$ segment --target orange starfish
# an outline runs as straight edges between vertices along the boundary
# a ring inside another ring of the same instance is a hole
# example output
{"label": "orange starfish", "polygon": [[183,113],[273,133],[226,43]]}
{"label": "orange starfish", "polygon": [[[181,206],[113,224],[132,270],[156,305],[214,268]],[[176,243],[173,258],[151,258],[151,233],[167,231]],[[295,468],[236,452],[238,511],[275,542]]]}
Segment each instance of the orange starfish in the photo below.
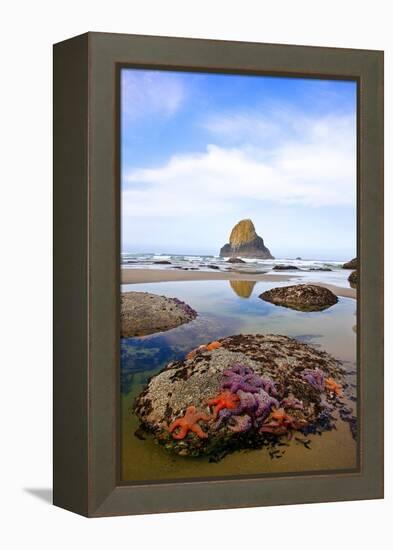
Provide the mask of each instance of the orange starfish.
{"label": "orange starfish", "polygon": [[191,351],[186,355],[186,359],[188,360],[192,359],[196,356],[198,352],[202,351],[207,350],[207,346],[206,345],[202,345],[198,347]]}
{"label": "orange starfish", "polygon": [[336,382],[332,377],[325,379],[325,389],[329,392],[331,392],[338,396],[340,396],[342,392],[342,386]]}
{"label": "orange starfish", "polygon": [[284,408],[280,408],[276,409],[273,409],[273,410],[270,415],[270,419],[274,421],[276,421],[280,424],[285,424],[293,421],[293,417],[289,415],[285,412]]}
{"label": "orange starfish", "polygon": [[186,356],[187,361],[188,360],[193,359],[199,352],[206,351],[211,351],[219,348],[223,345],[218,341],[214,341],[206,345],[204,344],[203,344],[189,352]]}
{"label": "orange starfish", "polygon": [[237,404],[239,401],[239,397],[235,394],[228,391],[224,391],[216,396],[216,397],[209,400],[207,402],[208,405],[211,406],[215,405],[213,414],[213,418],[217,418],[219,411],[224,408],[232,410],[236,408]]}
{"label": "orange starfish", "polygon": [[[206,421],[211,420],[209,416],[201,412],[197,412],[196,407],[194,406],[189,406],[186,410],[185,414],[183,417],[176,420],[170,425],[168,429],[174,439],[184,439],[187,434],[190,431],[194,433],[201,438],[207,438],[208,436],[197,423],[201,420],[205,420]],[[178,427],[179,429],[177,433],[173,433]]]}
{"label": "orange starfish", "polygon": [[221,343],[217,341],[213,341],[207,345],[207,350],[210,351],[220,348],[222,345]]}
{"label": "orange starfish", "polygon": [[289,415],[285,412],[284,408],[279,408],[277,409],[273,409],[267,420],[260,429],[260,432],[265,433],[271,433],[277,435],[282,435],[286,433],[292,429],[297,430],[302,428],[307,424],[305,420],[297,419]]}

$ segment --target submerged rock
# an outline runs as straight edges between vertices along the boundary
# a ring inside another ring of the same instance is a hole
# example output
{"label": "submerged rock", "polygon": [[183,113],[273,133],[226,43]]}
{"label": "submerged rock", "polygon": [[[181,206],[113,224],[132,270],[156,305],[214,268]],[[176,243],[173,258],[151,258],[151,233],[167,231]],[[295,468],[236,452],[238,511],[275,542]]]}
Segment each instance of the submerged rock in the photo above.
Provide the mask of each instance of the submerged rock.
{"label": "submerged rock", "polygon": [[344,263],[342,267],[345,269],[349,269],[353,270],[357,269],[358,265],[357,258],[355,258],[351,260],[345,263]]}
{"label": "submerged rock", "polygon": [[278,305],[301,311],[321,311],[337,303],[338,299],[336,295],[328,289],[317,285],[304,284],[273,288],[263,293],[258,297],[264,300],[272,303]]}
{"label": "submerged rock", "polygon": [[[221,457],[234,450],[244,448],[260,448],[274,436],[289,435],[294,431],[320,433],[333,427],[332,412],[341,406],[337,396],[344,384],[341,363],[325,352],[317,350],[306,344],[284,335],[237,335],[220,339],[214,346],[204,345],[194,350],[183,360],[169,363],[164,370],[152,377],[143,392],[137,397],[134,408],[144,430],[153,434],[156,440],[168,450],[182,456],[200,456]],[[325,379],[331,385],[325,386]]]}
{"label": "submerged rock", "polygon": [[298,270],[300,269],[296,266],[287,265],[283,265],[277,264],[279,265],[275,265],[273,268],[274,271],[279,271],[294,270]]}
{"label": "submerged rock", "polygon": [[120,309],[121,325],[121,337],[126,338],[147,335],[167,330],[189,322],[197,317],[197,313],[187,304],[175,298],[170,298],[145,292],[128,292],[121,295],[121,305]]}
{"label": "submerged rock", "polygon": [[240,258],[235,257],[231,257],[226,261],[229,263],[244,263],[242,264],[246,263],[245,261]]}
{"label": "submerged rock", "polygon": [[158,261],[154,261],[153,264],[166,265],[171,265],[171,262],[168,260],[156,260]]}
{"label": "submerged rock", "polygon": [[232,257],[236,257],[241,256],[250,258],[273,259],[269,249],[265,246],[262,238],[257,235],[253,222],[249,219],[245,219],[238,222],[233,228],[230,235],[229,242],[222,247],[220,251],[220,256],[223,257],[227,256]]}

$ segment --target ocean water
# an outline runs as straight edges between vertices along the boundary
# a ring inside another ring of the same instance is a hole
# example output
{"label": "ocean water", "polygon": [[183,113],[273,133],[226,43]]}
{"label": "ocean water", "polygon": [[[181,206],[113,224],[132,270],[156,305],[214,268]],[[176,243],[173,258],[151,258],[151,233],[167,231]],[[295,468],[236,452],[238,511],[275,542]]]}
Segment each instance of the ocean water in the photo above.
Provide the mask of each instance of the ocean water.
{"label": "ocean water", "polygon": [[243,270],[246,272],[263,273],[267,273],[271,271],[275,265],[290,265],[302,270],[302,273],[313,268],[327,267],[337,271],[345,271],[348,276],[348,271],[341,269],[343,262],[335,260],[293,259],[294,258],[268,259],[244,258],[240,256],[244,263],[242,264],[231,264],[227,262],[228,258],[210,255],[189,255],[149,253],[141,254],[123,252],[121,255],[121,263],[122,269],[187,269],[205,271],[210,271],[212,264],[223,271],[234,270]]}
{"label": "ocean water", "polygon": [[[149,437],[143,441],[134,434],[139,424],[132,410],[134,399],[143,389],[151,376],[157,373],[170,361],[183,358],[188,351],[201,344],[232,334],[272,333],[290,336],[326,351],[343,362],[349,384],[348,403],[356,412],[356,300],[349,298],[340,298],[337,304],[321,312],[304,313],[273,305],[260,299],[259,295],[267,289],[288,284],[283,282],[230,281],[216,280],[212,281],[191,281],[122,285],[122,291],[145,291],[180,299],[186,302],[198,312],[198,316],[194,321],[163,333],[121,340],[121,465],[123,481],[138,482],[152,480],[184,479],[265,474],[354,469],[357,464],[357,446],[350,432],[348,423],[337,421],[337,430],[325,433],[321,436],[310,436],[312,449],[306,449],[293,439],[282,458],[272,459],[266,449],[237,452],[227,456],[217,463],[211,463],[205,458],[178,457],[168,454]],[[349,271],[339,270],[331,272],[305,272],[305,277],[313,276],[317,280],[343,286]]]}

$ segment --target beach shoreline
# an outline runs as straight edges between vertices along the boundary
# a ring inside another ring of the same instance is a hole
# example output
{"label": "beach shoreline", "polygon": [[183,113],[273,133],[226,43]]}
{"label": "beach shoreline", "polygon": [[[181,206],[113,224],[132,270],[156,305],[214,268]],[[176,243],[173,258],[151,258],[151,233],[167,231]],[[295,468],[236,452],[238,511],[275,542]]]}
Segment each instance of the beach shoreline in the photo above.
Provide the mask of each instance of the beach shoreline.
{"label": "beach shoreline", "polygon": [[[194,281],[206,281],[223,280],[228,281],[232,280],[237,281],[287,282],[295,285],[300,276],[296,274],[287,275],[277,274],[258,274],[231,272],[218,272],[196,271],[157,269],[121,269],[121,284],[135,284],[148,283],[171,282]],[[356,299],[356,290],[352,288],[347,288],[321,282],[316,280],[311,283],[316,284],[330,290],[338,296],[348,298]],[[298,281],[300,285],[304,281]]]}

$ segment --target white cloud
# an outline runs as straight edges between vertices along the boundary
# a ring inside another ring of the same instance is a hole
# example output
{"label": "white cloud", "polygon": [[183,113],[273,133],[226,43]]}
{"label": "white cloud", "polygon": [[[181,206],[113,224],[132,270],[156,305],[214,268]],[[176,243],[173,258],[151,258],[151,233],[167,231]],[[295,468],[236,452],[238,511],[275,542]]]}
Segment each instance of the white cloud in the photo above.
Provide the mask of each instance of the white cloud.
{"label": "white cloud", "polygon": [[122,113],[129,119],[158,114],[166,116],[172,115],[179,109],[183,102],[185,97],[185,91],[183,82],[180,77],[176,77],[173,73],[166,73],[162,71],[143,71],[131,69],[122,71]]}
{"label": "white cloud", "polygon": [[[241,136],[243,142],[231,147],[211,144],[202,152],[172,156],[162,167],[133,170],[124,174],[122,200],[124,215],[141,216],[187,216],[198,211],[198,215],[227,212],[236,208],[236,201],[247,200],[254,204],[258,201],[271,201],[282,204],[297,204],[313,207],[343,205],[354,205],[356,198],[356,130],[353,116],[330,116],[322,118],[290,117],[282,115],[267,120],[237,115],[231,118],[215,119],[215,128],[211,127],[212,133],[229,131],[233,135]],[[258,137],[259,130],[272,133],[278,139],[264,140],[262,146]]]}

